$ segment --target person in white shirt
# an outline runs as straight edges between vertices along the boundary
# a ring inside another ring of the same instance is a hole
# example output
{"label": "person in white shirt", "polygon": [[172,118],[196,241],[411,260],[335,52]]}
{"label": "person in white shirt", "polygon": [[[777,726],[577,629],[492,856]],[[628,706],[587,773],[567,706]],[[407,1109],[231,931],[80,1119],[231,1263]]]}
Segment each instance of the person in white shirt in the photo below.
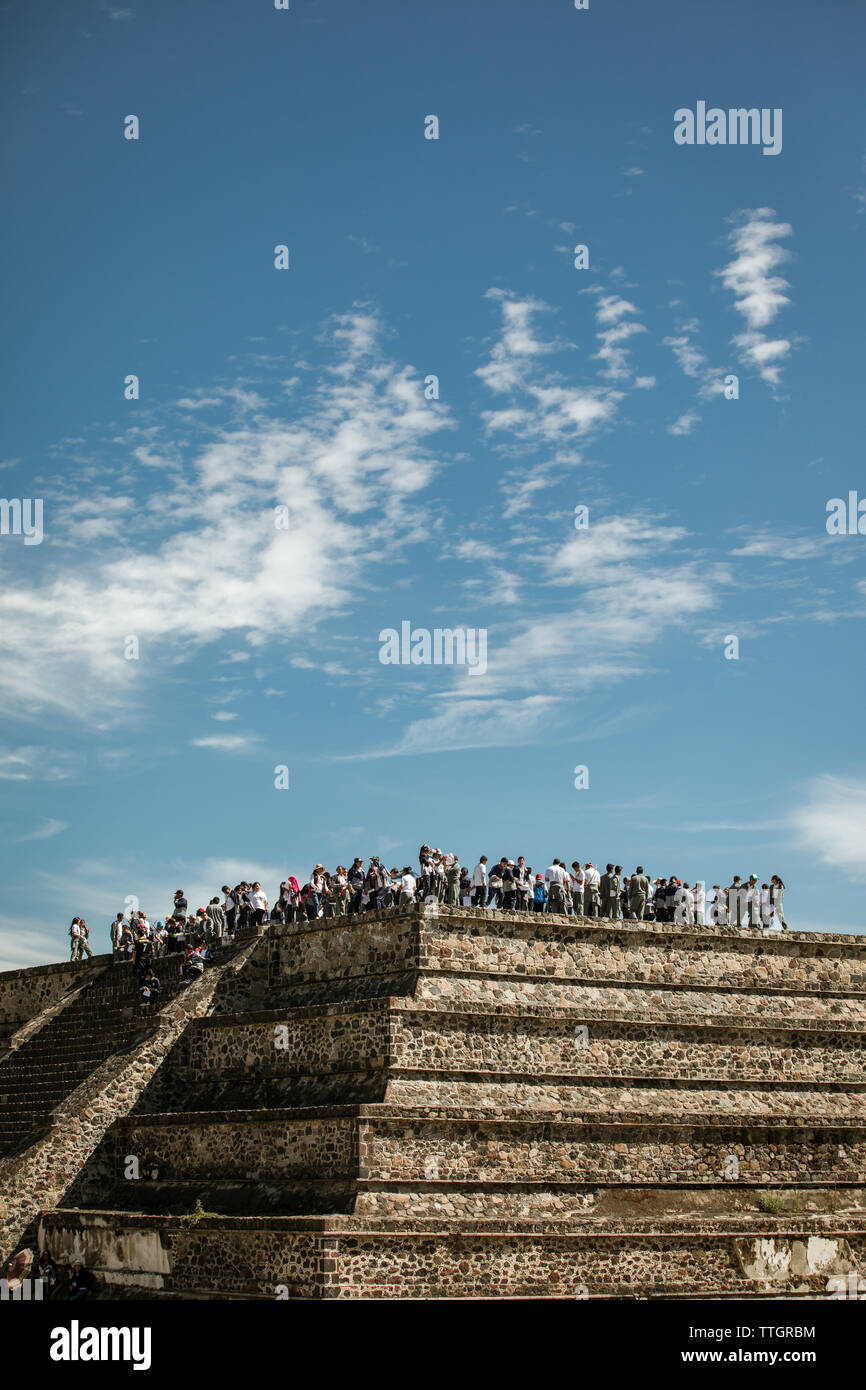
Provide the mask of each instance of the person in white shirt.
{"label": "person in white shirt", "polygon": [[400,883],[400,893],[399,906],[403,908],[413,907],[416,884],[416,880],[412,872],[411,866],[404,866]]}
{"label": "person in white shirt", "polygon": [[567,881],[567,874],[559,859],[555,858],[552,864],[545,870],[545,880],[548,885],[548,913],[566,914],[565,891],[565,885]]}
{"label": "person in white shirt", "polygon": [[573,910],[574,916],[583,916],[584,910],[584,898],[585,876],[579,861],[573,861],[571,872],[569,876]]}
{"label": "person in white shirt", "polygon": [[678,925],[692,925],[694,920],[694,904],[689,884],[685,882],[680,884],[676,889],[674,896],[674,923]]}
{"label": "person in white shirt", "polygon": [[719,884],[712,886],[707,909],[707,925],[727,925],[727,904],[725,894]]}
{"label": "person in white shirt", "polygon": [[488,859],[487,855],[482,855],[474,869],[472,877],[472,904],[477,907],[484,907],[485,903],[487,884],[487,865]]}
{"label": "person in white shirt", "polygon": [[693,887],[692,894],[694,907],[693,920],[697,925],[705,925],[704,915],[706,898],[704,881],[697,881]]}
{"label": "person in white shirt", "polygon": [[595,918],[599,917],[600,895],[600,873],[590,862],[586,862],[584,868],[584,897],[585,905],[584,910],[586,916]]}
{"label": "person in white shirt", "polygon": [[248,895],[248,900],[253,911],[254,917],[254,921],[257,926],[263,923],[267,914],[269,906],[268,901],[264,893],[262,892],[260,883],[256,882]]}

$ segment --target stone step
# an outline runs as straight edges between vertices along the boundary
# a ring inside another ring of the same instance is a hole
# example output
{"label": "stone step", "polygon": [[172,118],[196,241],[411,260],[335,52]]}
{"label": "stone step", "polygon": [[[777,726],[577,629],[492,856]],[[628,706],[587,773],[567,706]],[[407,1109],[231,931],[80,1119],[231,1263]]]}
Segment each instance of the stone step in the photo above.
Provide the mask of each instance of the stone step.
{"label": "stone step", "polygon": [[746,1297],[808,1291],[813,1298],[828,1296],[828,1281],[866,1272],[866,1228],[862,1219],[804,1217],[634,1218],[626,1231],[608,1219],[574,1216],[565,1221],[482,1222],[430,1218],[378,1221],[367,1218],[207,1217],[196,1221],[102,1210],[49,1211],[40,1222],[38,1238],[64,1264],[83,1246],[89,1267],[118,1284],[195,1292],[206,1282],[215,1292],[241,1292],[268,1297],[414,1298],[463,1297],[664,1297],[675,1291],[714,1296],[723,1293]]}

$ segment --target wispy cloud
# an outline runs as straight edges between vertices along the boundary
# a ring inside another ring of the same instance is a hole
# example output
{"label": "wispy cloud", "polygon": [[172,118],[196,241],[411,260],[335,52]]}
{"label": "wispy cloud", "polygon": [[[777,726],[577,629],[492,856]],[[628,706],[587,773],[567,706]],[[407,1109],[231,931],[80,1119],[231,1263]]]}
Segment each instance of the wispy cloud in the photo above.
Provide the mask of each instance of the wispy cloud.
{"label": "wispy cloud", "polygon": [[744,362],[774,388],[780,386],[782,366],[792,347],[792,340],[786,337],[770,338],[764,331],[790,301],[784,291],[789,288],[789,282],[776,272],[780,266],[791,259],[791,253],[778,243],[793,234],[791,224],[771,220],[776,216],[771,208],[759,208],[738,213],[731,219],[736,224],[729,235],[729,242],[736,255],[729,263],[714,273],[734,296],[734,308],[746,321],[746,330],[731,339]]}
{"label": "wispy cloud", "polygon": [[44,840],[52,838],[68,828],[68,823],[60,820],[48,818],[43,825],[26,834],[17,837],[15,843],[21,843]]}

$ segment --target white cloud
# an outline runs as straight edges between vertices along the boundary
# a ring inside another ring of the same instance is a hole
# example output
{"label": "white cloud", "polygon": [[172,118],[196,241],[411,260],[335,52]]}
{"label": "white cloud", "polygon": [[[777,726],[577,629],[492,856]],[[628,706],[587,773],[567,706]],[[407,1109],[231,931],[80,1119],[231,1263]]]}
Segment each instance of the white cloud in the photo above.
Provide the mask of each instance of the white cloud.
{"label": "white cloud", "polygon": [[683,436],[691,433],[696,423],[698,423],[701,417],[696,412],[690,411],[683,414],[672,424],[667,427],[667,432],[676,436]]}
{"label": "white cloud", "polygon": [[[200,445],[202,418],[194,411],[188,445],[137,439],[131,452],[138,458],[142,450],[169,471],[130,533],[128,526],[115,545],[80,549],[25,583],[0,572],[0,617],[7,654],[0,668],[0,708],[19,717],[40,717],[49,709],[102,725],[126,719],[147,697],[152,683],[139,679],[146,660],[151,672],[193,657],[200,648],[219,641],[224,662],[248,662],[264,641],[286,640],[350,606],[368,566],[398,553],[407,543],[428,538],[427,515],[415,496],[431,482],[440,461],[430,450],[430,439],[452,424],[447,408],[424,400],[422,378],[410,366],[397,364],[383,355],[383,328],[374,312],[359,307],[331,321],[322,337],[330,361],[305,395],[303,414],[287,421],[282,396],[273,413],[219,431],[211,444]],[[94,464],[84,467],[79,501],[69,527],[95,522],[98,532],[115,534],[125,499],[92,507]],[[259,394],[235,386],[221,393],[257,413],[263,404]],[[141,641],[142,663],[124,660],[124,640],[131,633]],[[275,528],[275,506],[290,506],[290,529]]]}
{"label": "white cloud", "polygon": [[792,227],[787,223],[773,221],[774,213],[771,208],[758,208],[737,214],[734,220],[737,224],[729,234],[729,241],[735,253],[733,260],[714,273],[734,296],[734,309],[746,319],[747,331],[733,337],[732,343],[740,350],[742,359],[775,389],[780,383],[782,361],[790,351],[792,344],[788,338],[768,339],[763,332],[790,301],[785,292],[790,283],[777,273],[778,267],[791,259],[791,252],[778,244],[781,239],[792,235]]}
{"label": "white cloud", "polygon": [[68,823],[57,819],[48,818],[43,825],[30,832],[16,838],[16,843],[21,843],[44,840],[55,836],[68,828]]}
{"label": "white cloud", "polygon": [[261,741],[258,735],[247,734],[243,735],[216,735],[197,738],[191,740],[191,746],[203,748],[209,748],[227,752],[244,752],[249,750],[257,743]]}
{"label": "white cloud", "polygon": [[802,798],[791,816],[791,824],[804,847],[819,857],[825,864],[840,870],[857,880],[866,879],[866,780],[825,775],[814,779],[805,790]]}

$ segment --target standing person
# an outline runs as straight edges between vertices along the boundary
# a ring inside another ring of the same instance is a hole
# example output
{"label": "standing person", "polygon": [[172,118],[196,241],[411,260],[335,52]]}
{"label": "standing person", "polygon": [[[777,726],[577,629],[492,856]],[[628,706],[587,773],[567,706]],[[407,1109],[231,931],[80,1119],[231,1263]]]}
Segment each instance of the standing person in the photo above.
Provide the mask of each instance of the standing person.
{"label": "standing person", "polygon": [[221,941],[226,929],[226,915],[218,897],[214,896],[210,901],[205,909],[209,925],[209,938],[213,944],[218,945]]}
{"label": "standing person", "polygon": [[233,936],[236,928],[236,916],[238,904],[236,897],[232,889],[227,884],[222,886],[222,892],[224,896],[223,903],[223,909],[225,914],[226,924],[226,930],[229,936]]}
{"label": "standing person", "polygon": [[738,927],[743,925],[743,919],[746,913],[747,896],[739,875],[734,875],[731,883],[726,890],[728,920],[730,925]]}
{"label": "standing person", "polygon": [[565,914],[566,910],[565,903],[565,891],[566,873],[558,858],[554,858],[553,863],[545,870],[545,880],[548,886],[548,913]]}
{"label": "standing person", "polygon": [[133,952],[133,966],[141,980],[152,959],[153,952],[152,943],[146,932],[141,928],[136,939]]}
{"label": "standing person", "polygon": [[695,882],[692,889],[692,893],[694,905],[694,914],[693,919],[696,925],[705,925],[704,919],[706,898],[704,881],[700,880]]}
{"label": "standing person", "polygon": [[585,915],[592,918],[598,918],[599,914],[600,890],[600,874],[590,861],[584,865],[584,885]]}
{"label": "standing person", "polygon": [[584,892],[585,880],[584,873],[579,860],[572,861],[570,880],[570,887],[574,917],[580,917],[584,916]]}
{"label": "standing person", "polygon": [[788,930],[788,925],[784,916],[784,900],[785,886],[778,874],[772,874],[769,891],[769,899],[773,916],[781,925],[781,930]]}
{"label": "standing person", "polygon": [[459,895],[461,907],[470,908],[472,904],[472,884],[470,874],[467,866],[463,866],[460,871]]}
{"label": "standing person", "polygon": [[450,906],[459,906],[459,888],[461,869],[458,856],[451,856],[452,861],[445,868],[446,888],[445,903]]}
{"label": "standing person", "polygon": [[693,901],[688,882],[677,886],[674,896],[674,922],[678,925],[691,925],[693,921]]}
{"label": "standing person", "polygon": [[760,908],[760,892],[756,874],[751,874],[745,890],[745,899],[748,916],[748,924],[749,928],[761,927]]}
{"label": "standing person", "polygon": [[268,899],[262,890],[259,882],[254,882],[248,897],[253,916],[253,924],[260,927],[264,922],[269,910]]}
{"label": "standing person", "polygon": [[404,910],[411,908],[414,904],[415,898],[416,880],[413,874],[411,866],[403,866],[400,888],[399,907]]}
{"label": "standing person", "polygon": [[712,885],[707,911],[708,925],[727,925],[727,908],[725,892],[721,888],[719,884]]}
{"label": "standing person", "polygon": [[382,906],[381,899],[384,888],[384,873],[378,856],[371,856],[364,882],[364,888],[368,895],[368,905],[371,910],[377,910]]}
{"label": "standing person", "polygon": [[492,902],[495,907],[500,907],[502,900],[502,870],[501,861],[492,866],[489,871],[488,878],[488,891],[486,907],[490,907]]}
{"label": "standing person", "polygon": [[473,871],[472,879],[473,895],[473,906],[478,907],[484,907],[487,887],[487,865],[488,859],[487,855],[481,855]]}
{"label": "standing person", "polygon": [[82,959],[82,935],[80,927],[80,919],[77,917],[73,917],[69,930],[71,945],[70,961],[76,961]]}
{"label": "standing person", "polygon": [[507,861],[502,867],[502,902],[503,910],[513,910],[516,902],[516,888],[514,872],[514,861]]}
{"label": "standing person", "polygon": [[612,894],[613,863],[607,863],[605,873],[600,876],[599,886],[600,904],[600,917],[609,918],[612,914],[611,902]]}
{"label": "standing person", "polygon": [[517,892],[516,905],[517,909],[525,912],[530,910],[531,894],[531,884],[530,871],[525,864],[525,857],[520,855],[514,870],[516,888]]}
{"label": "standing person", "polygon": [[536,874],[533,892],[533,909],[534,913],[544,913],[547,899],[547,890],[541,873]]}
{"label": "standing person", "polygon": [[308,920],[314,920],[318,918],[324,890],[324,866],[317,862],[310,876],[309,885],[309,891],[307,897],[307,914]]}
{"label": "standing person", "polygon": [[176,916],[181,915],[186,916],[189,904],[187,899],[182,889],[175,891],[172,909],[172,915]]}
{"label": "standing person", "polygon": [[643,920],[647,904],[649,889],[649,879],[645,874],[642,865],[638,865],[634,873],[629,877],[629,920]]}
{"label": "standing person", "polygon": [[362,858],[355,857],[347,875],[350,897],[348,911],[351,915],[360,912],[363,898],[363,886],[365,877]]}
{"label": "standing person", "polygon": [[89,930],[86,925],[85,919],[79,918],[79,924],[81,939],[81,951],[86,954],[88,958],[93,958],[93,952],[89,945]]}
{"label": "standing person", "polygon": [[620,915],[620,895],[622,868],[618,865],[614,865],[610,881],[610,917],[614,920],[618,920]]}
{"label": "standing person", "polygon": [[433,892],[437,901],[441,904],[444,900],[446,889],[446,871],[445,858],[438,849],[434,851],[432,864]]}
{"label": "standing person", "polygon": [[123,931],[123,912],[118,912],[115,919],[111,924],[109,929],[113,955],[115,959],[118,958]]}

